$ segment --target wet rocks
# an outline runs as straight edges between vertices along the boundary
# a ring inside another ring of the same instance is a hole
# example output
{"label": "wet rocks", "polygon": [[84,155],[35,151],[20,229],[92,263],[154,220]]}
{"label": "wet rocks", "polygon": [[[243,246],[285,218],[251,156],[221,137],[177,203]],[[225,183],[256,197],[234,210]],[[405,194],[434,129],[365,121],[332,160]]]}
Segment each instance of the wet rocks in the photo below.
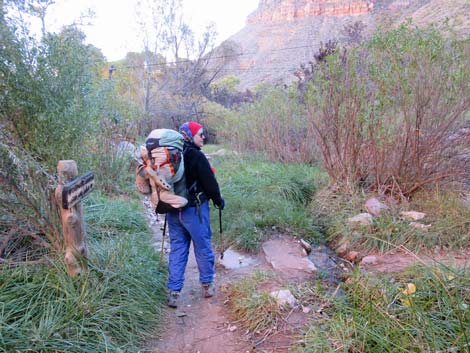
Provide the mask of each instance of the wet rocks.
{"label": "wet rocks", "polygon": [[270,263],[274,270],[279,272],[292,273],[296,272],[300,274],[314,274],[317,270],[314,264],[307,258],[302,256],[302,251],[303,249],[299,243],[291,240],[280,238],[282,239],[273,239],[263,243],[262,248],[267,262]]}

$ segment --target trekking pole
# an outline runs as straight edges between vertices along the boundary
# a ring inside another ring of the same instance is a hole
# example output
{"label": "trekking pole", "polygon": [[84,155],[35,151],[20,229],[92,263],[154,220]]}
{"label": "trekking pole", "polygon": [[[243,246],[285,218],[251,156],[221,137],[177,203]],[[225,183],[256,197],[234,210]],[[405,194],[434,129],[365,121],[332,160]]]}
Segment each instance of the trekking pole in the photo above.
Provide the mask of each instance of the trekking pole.
{"label": "trekking pole", "polygon": [[164,250],[164,245],[166,233],[167,219],[167,215],[165,214],[164,224],[163,229],[162,238],[162,242],[160,256],[160,265],[162,262],[162,258]]}
{"label": "trekking pole", "polygon": [[223,259],[224,257],[225,246],[223,241],[222,234],[222,210],[223,209],[219,208],[219,233],[222,245],[222,250],[220,255],[220,259]]}

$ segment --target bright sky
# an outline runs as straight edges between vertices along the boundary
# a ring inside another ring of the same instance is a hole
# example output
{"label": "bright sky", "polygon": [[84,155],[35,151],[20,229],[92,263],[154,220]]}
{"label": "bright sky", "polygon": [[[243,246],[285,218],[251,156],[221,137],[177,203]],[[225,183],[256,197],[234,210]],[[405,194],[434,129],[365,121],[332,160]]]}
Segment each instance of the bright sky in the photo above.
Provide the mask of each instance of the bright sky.
{"label": "bright sky", "polygon": [[[94,10],[95,15],[92,26],[82,27],[87,36],[87,41],[102,50],[107,59],[112,61],[124,58],[125,54],[130,51],[142,51],[142,42],[139,36],[135,16],[135,7],[136,0],[57,0],[56,4],[49,7],[46,19],[46,30],[54,32],[58,31],[62,25],[74,22],[88,9]],[[197,33],[202,31],[205,26],[211,22],[215,23],[218,34],[217,43],[221,42],[242,29],[245,24],[246,17],[257,8],[259,0],[183,0],[185,13],[192,29]]]}

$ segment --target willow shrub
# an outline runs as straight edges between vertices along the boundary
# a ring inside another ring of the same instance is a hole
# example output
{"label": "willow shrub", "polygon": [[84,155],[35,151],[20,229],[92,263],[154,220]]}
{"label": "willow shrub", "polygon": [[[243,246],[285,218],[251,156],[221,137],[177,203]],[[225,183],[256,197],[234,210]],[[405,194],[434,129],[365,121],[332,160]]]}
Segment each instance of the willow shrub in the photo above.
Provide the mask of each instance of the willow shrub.
{"label": "willow shrub", "polygon": [[450,180],[457,180],[463,176],[469,161],[461,156],[469,152],[470,142],[468,129],[463,129],[465,116],[470,109],[470,59],[468,43],[446,39],[433,28],[419,29],[404,25],[399,28],[388,31],[379,31],[363,46],[330,56],[325,63],[319,66],[306,96],[308,111],[308,126],[313,130],[320,147],[325,168],[333,181],[355,186],[360,185],[397,196],[410,196],[422,187]]}
{"label": "willow shrub", "polygon": [[214,103],[206,104],[207,117],[205,122],[215,130],[219,142],[229,144],[239,151],[244,152],[258,152],[263,154],[272,161],[289,162],[305,162],[310,163],[318,160],[318,150],[314,141],[312,130],[308,128],[304,105],[300,104],[299,94],[295,89],[271,88],[261,94],[259,100],[249,104],[242,105],[238,111],[231,111]]}

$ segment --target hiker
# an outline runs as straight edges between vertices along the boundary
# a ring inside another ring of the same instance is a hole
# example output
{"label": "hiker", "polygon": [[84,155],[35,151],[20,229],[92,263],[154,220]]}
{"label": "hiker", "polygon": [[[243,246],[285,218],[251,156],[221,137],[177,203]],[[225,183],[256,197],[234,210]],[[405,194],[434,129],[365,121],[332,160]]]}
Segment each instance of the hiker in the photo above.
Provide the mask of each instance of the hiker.
{"label": "hiker", "polygon": [[210,223],[209,200],[211,200],[216,208],[223,209],[225,205],[213,170],[207,159],[201,150],[204,142],[203,126],[195,121],[185,122],[178,131],[183,135],[184,141],[183,151],[186,185],[188,189],[188,205],[181,210],[167,213],[170,242],[168,290],[169,288],[168,306],[176,308],[179,296],[184,283],[184,274],[188,259],[191,240],[193,242],[194,252],[199,272],[199,279],[202,286],[204,297],[208,298],[214,295],[214,287],[215,257],[211,242],[212,233]]}

